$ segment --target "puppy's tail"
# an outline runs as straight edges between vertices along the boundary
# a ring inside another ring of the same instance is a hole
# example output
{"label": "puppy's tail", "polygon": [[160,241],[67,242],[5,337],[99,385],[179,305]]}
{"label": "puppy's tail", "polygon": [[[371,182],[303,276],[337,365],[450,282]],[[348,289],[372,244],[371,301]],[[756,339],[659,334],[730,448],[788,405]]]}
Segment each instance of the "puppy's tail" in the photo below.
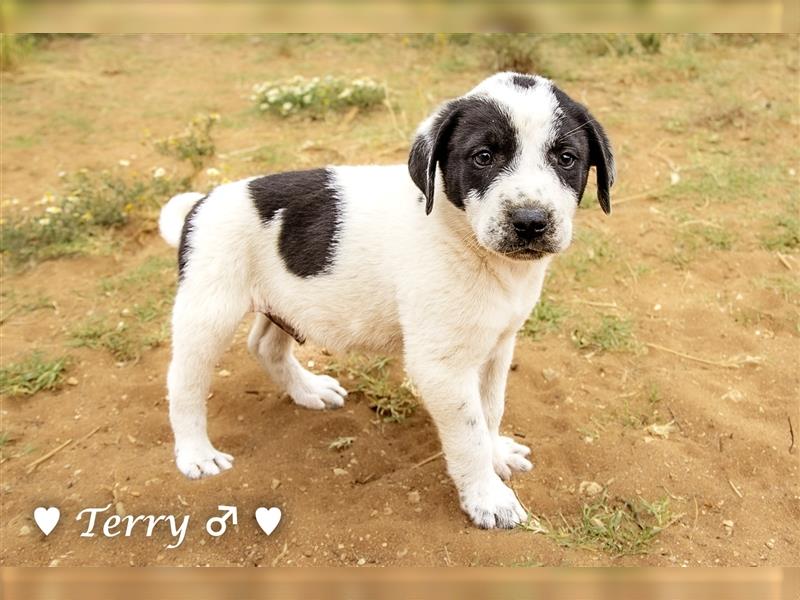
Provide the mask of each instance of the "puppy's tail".
{"label": "puppy's tail", "polygon": [[205,195],[195,192],[187,192],[172,197],[161,209],[159,220],[159,230],[164,240],[171,246],[178,247],[180,240],[183,227],[187,215],[192,208]]}

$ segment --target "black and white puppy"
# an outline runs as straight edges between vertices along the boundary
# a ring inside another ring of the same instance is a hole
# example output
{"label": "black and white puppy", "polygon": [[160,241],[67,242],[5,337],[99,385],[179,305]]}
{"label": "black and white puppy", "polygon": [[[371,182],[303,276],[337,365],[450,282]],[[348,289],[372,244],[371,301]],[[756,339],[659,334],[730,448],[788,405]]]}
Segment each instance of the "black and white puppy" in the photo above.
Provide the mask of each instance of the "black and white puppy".
{"label": "black and white puppy", "polygon": [[208,438],[205,405],[215,364],[247,311],[257,313],[247,345],[271,378],[300,405],[314,409],[342,407],[346,392],[333,377],[309,373],[292,354],[294,338],[305,338],[338,352],[358,348],[385,353],[402,352],[406,367],[438,429],[449,472],[457,488],[462,508],[480,528],[513,527],[527,516],[512,490],[502,482],[514,471],[530,471],[529,449],[500,433],[506,383],[516,335],[539,298],[545,272],[552,256],[570,245],[573,217],[586,185],[590,167],[596,167],[599,201],[606,214],[610,212],[609,190],[615,174],[612,152],[604,130],[588,111],[542,77],[499,72],[463,96],[443,104],[418,129],[407,166],[341,166],[258,177],[219,186],[206,196],[192,192],[174,197],[162,210],[159,227],[166,242],[179,247],[179,285],[173,312],[173,355],[167,378],[177,468],[190,478],[214,475],[232,467],[233,456],[216,450]]}

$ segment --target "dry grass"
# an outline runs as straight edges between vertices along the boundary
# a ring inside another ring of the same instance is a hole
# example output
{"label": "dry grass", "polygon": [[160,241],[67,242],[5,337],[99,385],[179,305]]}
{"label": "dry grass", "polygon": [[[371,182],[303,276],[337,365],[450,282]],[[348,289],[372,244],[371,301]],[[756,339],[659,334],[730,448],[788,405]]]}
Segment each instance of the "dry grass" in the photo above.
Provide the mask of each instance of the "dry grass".
{"label": "dry grass", "polygon": [[652,502],[639,498],[633,500],[623,499],[611,499],[608,494],[604,489],[597,499],[583,504],[580,515],[570,519],[560,514],[555,524],[549,519],[530,516],[528,522],[522,525],[523,529],[548,536],[561,546],[602,552],[615,557],[646,553],[652,541],[663,531],[681,519],[684,514],[673,514],[670,508],[670,499],[666,497]]}

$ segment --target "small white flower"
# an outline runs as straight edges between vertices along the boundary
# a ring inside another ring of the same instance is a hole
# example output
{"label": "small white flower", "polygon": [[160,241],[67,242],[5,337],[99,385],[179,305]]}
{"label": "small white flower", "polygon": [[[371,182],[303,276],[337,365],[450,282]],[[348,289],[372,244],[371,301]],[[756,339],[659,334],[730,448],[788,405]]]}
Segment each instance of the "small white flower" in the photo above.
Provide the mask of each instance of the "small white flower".
{"label": "small white flower", "polygon": [[42,226],[45,226],[50,224],[50,219],[45,217],[46,218],[42,218],[38,219],[38,224]]}
{"label": "small white flower", "polygon": [[217,168],[210,167],[206,169],[206,175],[210,177],[218,177],[220,176],[220,172]]}
{"label": "small white flower", "polygon": [[291,102],[285,102],[282,106],[282,110],[286,112],[288,112],[292,109],[293,105]]}
{"label": "small white flower", "polygon": [[67,175],[66,171],[61,171],[58,173],[58,177],[62,178],[66,176]]}
{"label": "small white flower", "polygon": [[131,166],[130,165],[130,161],[125,159],[120,159],[118,162],[120,166],[125,167]]}
{"label": "small white flower", "polygon": [[48,206],[45,210],[45,212],[52,214],[57,214],[62,212],[61,208],[57,206]]}
{"label": "small white flower", "polygon": [[163,167],[159,167],[154,170],[153,174],[153,178],[160,178],[165,176],[166,175],[166,171]]}

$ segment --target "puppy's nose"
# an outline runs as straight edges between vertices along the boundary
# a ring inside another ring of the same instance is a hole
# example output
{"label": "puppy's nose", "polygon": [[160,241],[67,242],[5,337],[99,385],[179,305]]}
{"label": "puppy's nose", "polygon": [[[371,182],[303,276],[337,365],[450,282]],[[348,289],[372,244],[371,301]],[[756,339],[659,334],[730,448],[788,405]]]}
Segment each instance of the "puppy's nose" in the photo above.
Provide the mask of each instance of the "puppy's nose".
{"label": "puppy's nose", "polygon": [[520,238],[526,241],[532,241],[542,235],[548,227],[549,222],[549,218],[548,214],[545,210],[537,208],[522,208],[513,210],[510,216],[512,225]]}

